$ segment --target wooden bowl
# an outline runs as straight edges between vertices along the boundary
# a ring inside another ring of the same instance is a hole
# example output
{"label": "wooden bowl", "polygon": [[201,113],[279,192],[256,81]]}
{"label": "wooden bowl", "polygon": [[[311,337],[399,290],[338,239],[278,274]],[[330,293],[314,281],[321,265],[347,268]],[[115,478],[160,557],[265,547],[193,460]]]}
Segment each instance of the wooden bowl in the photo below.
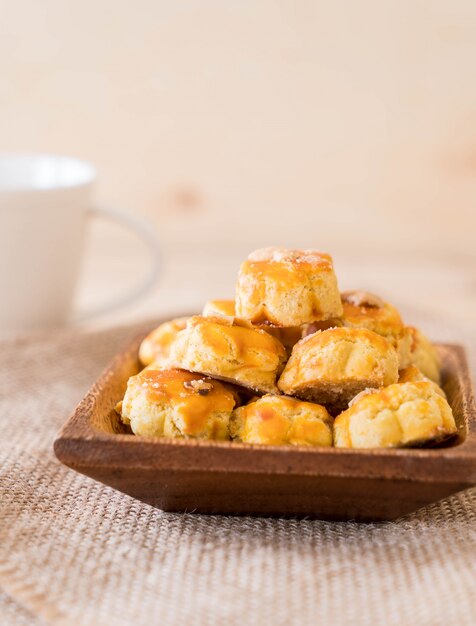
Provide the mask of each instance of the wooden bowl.
{"label": "wooden bowl", "polygon": [[362,450],[284,446],[269,446],[222,442],[140,437],[127,433],[113,408],[124,394],[128,378],[139,371],[138,349],[142,334],[111,362],[63,427],[54,444],[55,453],[60,461],[73,469],[165,511],[278,516],[309,516],[323,519],[375,521],[393,519],[476,484],[476,414],[468,368],[463,348],[455,345],[438,345],[443,365],[443,386],[453,409],[459,434],[444,446],[414,449],[374,449]]}

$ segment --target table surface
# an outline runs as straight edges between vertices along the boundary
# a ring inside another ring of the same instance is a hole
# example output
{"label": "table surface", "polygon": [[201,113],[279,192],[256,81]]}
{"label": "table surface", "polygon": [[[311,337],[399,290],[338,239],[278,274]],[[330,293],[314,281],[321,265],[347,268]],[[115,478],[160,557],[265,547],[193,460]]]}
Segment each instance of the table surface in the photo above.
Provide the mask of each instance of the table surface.
{"label": "table surface", "polygon": [[[472,489],[388,524],[335,523],[312,520],[249,518],[164,513],[60,465],[52,450],[54,435],[112,355],[137,331],[137,326],[115,326],[200,309],[207,298],[232,296],[239,261],[250,251],[246,242],[222,248],[212,243],[186,246],[163,240],[163,273],[154,291],[131,306],[60,331],[6,339],[0,348],[0,425],[3,435],[0,439],[0,622],[6,626],[143,626],[156,622],[166,626],[189,623],[205,626],[220,624],[260,626],[270,621],[279,626],[312,626],[317,620],[337,626],[380,624],[395,626],[415,624],[473,626],[476,612],[474,577],[476,546],[476,489]],[[474,367],[476,355],[474,267],[463,259],[386,254],[377,258],[368,251],[333,250],[340,287],[371,289],[399,306],[407,322],[418,325],[433,339],[464,343]],[[130,241],[97,232],[91,237],[77,304],[84,308],[96,306],[132,286],[146,269],[148,260]]]}
{"label": "table surface", "polygon": [[[313,626],[318,622],[335,626],[388,625],[473,626],[476,609],[475,567],[476,557],[476,489],[468,490],[392,522],[375,524],[337,523],[309,519],[257,518],[164,513],[61,465],[53,455],[53,440],[57,431],[108,361],[137,331],[137,326],[90,332],[64,331],[6,340],[0,345],[0,505],[0,621],[3,626],[147,626],[157,622],[163,626],[228,624],[232,626],[260,626],[271,622],[277,626]],[[412,311],[431,335],[464,340],[474,362],[476,351],[462,322],[451,326],[414,307]],[[202,297],[203,291],[191,282],[192,297],[179,293],[185,306]],[[187,268],[182,264],[173,276],[187,275]],[[178,293],[179,287],[169,283],[169,294]],[[214,286],[208,276],[205,287]]]}

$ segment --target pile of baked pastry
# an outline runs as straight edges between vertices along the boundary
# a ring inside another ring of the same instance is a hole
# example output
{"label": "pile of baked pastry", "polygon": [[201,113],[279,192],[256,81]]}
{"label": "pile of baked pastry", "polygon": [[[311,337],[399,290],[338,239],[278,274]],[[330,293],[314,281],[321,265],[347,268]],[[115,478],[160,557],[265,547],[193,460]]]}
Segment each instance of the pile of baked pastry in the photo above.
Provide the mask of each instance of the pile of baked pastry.
{"label": "pile of baked pastry", "polygon": [[409,446],[444,440],[457,432],[452,411],[440,386],[440,369],[437,350],[417,328],[405,326],[396,308],[374,295],[360,291],[339,293],[331,256],[317,251],[266,248],[251,253],[240,269],[236,289],[236,300],[209,300],[201,315],[173,320],[162,324],[145,338],[140,347],[139,357],[144,369],[129,380],[124,399],[117,407],[122,419],[136,435],[222,440],[275,445],[282,444],[363,448]]}

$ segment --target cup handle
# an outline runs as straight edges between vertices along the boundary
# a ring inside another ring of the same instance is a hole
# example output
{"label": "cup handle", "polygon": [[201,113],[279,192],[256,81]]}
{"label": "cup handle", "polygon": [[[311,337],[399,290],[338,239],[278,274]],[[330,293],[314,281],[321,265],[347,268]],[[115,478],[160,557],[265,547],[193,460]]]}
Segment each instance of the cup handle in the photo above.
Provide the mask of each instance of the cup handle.
{"label": "cup handle", "polygon": [[89,208],[89,212],[90,216],[113,221],[119,224],[128,230],[131,231],[143,241],[150,252],[153,260],[151,268],[145,278],[140,284],[127,294],[120,296],[113,301],[96,308],[92,311],[86,312],[76,317],[76,321],[82,321],[111,311],[124,306],[134,301],[150,290],[156,282],[160,273],[161,261],[161,253],[158,241],[150,226],[146,221],[131,215],[124,211],[101,205]]}

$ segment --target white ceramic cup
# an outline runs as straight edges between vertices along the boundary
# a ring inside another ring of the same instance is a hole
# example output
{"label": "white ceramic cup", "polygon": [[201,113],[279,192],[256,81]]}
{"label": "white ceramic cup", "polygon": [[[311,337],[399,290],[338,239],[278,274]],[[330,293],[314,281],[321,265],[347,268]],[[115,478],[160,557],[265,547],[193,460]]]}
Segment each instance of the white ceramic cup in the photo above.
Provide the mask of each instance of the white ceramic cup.
{"label": "white ceramic cup", "polygon": [[97,313],[123,305],[140,296],[155,283],[159,269],[159,247],[151,228],[144,222],[114,209],[93,206],[92,192],[97,173],[91,164],[73,158],[40,154],[0,154],[0,331],[32,330],[63,325],[71,318],[73,298],[81,264],[86,224],[91,215],[114,220],[136,233],[153,253],[153,264],[147,279],[132,292],[102,308]]}

